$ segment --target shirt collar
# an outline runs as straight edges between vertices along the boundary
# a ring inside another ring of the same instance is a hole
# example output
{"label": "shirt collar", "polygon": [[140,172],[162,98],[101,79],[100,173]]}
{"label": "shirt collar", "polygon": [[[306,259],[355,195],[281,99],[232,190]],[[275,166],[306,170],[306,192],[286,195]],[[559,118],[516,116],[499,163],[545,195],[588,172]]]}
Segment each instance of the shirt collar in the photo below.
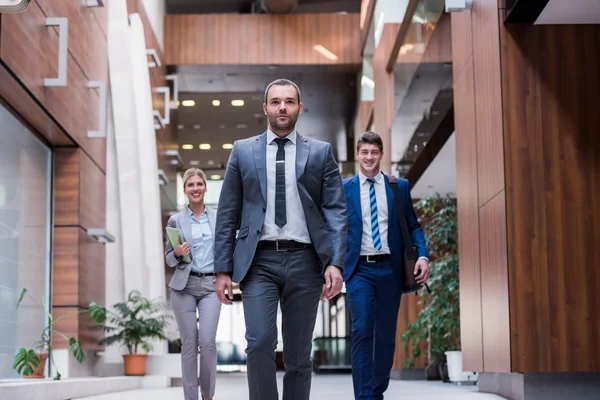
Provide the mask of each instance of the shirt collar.
{"label": "shirt collar", "polygon": [[[267,134],[267,144],[270,145],[273,141],[275,139],[279,137],[269,128],[268,127]],[[294,129],[291,133],[286,136],[286,138],[290,140],[291,143],[295,145],[296,143],[297,135],[297,131]]]}
{"label": "shirt collar", "polygon": [[[194,213],[188,206],[188,211],[190,216],[193,217],[194,217]],[[201,215],[202,216],[208,215],[207,214],[207,210],[206,205],[203,212]]]}
{"label": "shirt collar", "polygon": [[[375,179],[375,183],[380,184],[383,182],[383,175],[380,170],[380,172],[373,178]],[[367,182],[368,177],[364,175],[360,170],[359,172],[359,176],[360,184],[362,185],[366,183],[364,182]]]}

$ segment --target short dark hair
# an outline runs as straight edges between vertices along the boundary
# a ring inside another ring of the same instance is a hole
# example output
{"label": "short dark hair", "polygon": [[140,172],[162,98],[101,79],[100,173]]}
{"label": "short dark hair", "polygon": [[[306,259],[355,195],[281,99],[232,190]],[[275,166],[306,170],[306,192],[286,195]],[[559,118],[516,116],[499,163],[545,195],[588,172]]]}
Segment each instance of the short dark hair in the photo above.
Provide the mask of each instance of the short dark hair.
{"label": "short dark hair", "polygon": [[295,89],[297,93],[297,99],[299,104],[300,102],[300,98],[301,96],[299,87],[293,82],[287,79],[277,79],[269,84],[266,89],[264,93],[264,103],[267,104],[268,98],[268,93],[271,87],[274,86],[293,86]]}
{"label": "short dark hair", "polygon": [[376,145],[379,147],[380,151],[383,151],[383,142],[380,136],[376,133],[372,131],[367,131],[360,136],[357,143],[357,151],[359,151],[362,144],[371,144]]}

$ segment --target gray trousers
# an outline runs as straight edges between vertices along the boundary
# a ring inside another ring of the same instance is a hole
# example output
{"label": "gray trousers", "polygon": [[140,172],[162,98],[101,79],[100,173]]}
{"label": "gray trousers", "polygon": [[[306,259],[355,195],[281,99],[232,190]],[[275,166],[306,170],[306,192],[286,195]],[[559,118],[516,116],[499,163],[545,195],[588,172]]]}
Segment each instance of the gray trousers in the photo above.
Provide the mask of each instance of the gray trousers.
{"label": "gray trousers", "polygon": [[312,340],[319,300],[324,282],[319,260],[314,249],[309,249],[287,252],[278,252],[274,250],[258,249],[248,273],[241,283],[246,329],[247,352],[247,374],[250,400],[278,400],[278,394],[276,378],[275,352],[277,345],[277,319],[278,303],[281,302],[282,318],[283,358],[286,370],[283,381],[283,400],[308,400],[310,395],[312,372],[311,352]]}
{"label": "gray trousers", "polygon": [[[182,379],[185,400],[198,400],[198,384],[204,397],[210,398],[214,397],[215,389],[217,360],[216,339],[216,334],[222,303],[218,300],[213,277],[202,277],[190,276],[185,288],[180,291],[171,289],[171,304],[179,330],[182,344],[181,353]],[[200,373],[198,376],[198,353],[200,353]],[[198,324],[196,318],[196,309],[198,313]]]}

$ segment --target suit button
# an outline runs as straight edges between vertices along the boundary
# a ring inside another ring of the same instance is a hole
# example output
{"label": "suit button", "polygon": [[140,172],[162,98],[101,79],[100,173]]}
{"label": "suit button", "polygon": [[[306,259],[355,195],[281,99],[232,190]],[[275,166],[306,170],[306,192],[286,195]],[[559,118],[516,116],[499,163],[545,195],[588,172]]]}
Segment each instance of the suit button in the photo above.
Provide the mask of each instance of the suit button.
{"label": "suit button", "polygon": [[263,213],[266,213],[266,208],[264,208],[262,209]]}
{"label": "suit button", "polygon": [[260,234],[261,232],[258,228],[256,231],[257,234]]}

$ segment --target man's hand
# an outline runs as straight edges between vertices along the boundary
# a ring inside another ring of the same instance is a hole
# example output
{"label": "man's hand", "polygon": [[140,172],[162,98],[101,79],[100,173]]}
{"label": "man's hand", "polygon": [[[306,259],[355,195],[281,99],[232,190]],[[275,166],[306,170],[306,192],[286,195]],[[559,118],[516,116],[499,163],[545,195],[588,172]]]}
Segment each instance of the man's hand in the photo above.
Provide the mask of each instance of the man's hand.
{"label": "man's hand", "polygon": [[[232,281],[229,275],[225,273],[220,272],[217,273],[217,277],[215,282],[216,290],[218,298],[223,304],[227,305],[231,305],[233,300],[232,285]],[[227,290],[227,294],[225,294],[225,290]]]}
{"label": "man's hand", "polygon": [[429,263],[426,259],[422,258],[416,261],[414,274],[416,277],[415,279],[418,284],[422,284],[426,283],[429,277]]}
{"label": "man's hand", "polygon": [[325,280],[321,297],[321,301],[329,300],[339,294],[342,288],[343,282],[342,274],[337,266],[329,265],[326,269],[324,274]]}

